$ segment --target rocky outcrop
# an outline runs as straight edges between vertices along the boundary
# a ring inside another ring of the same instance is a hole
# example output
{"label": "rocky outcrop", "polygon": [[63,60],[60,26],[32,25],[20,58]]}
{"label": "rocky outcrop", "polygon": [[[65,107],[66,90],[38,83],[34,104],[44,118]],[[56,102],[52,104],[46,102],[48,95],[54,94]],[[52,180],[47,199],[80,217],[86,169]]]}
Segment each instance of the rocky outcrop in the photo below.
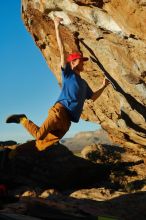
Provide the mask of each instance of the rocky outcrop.
{"label": "rocky outcrop", "polygon": [[10,146],[17,145],[17,142],[11,140],[9,141],[0,141],[0,146]]}
{"label": "rocky outcrop", "polygon": [[142,157],[137,155],[137,156],[132,154],[131,150],[126,150],[121,147],[108,145],[104,144],[93,144],[85,147],[81,152],[82,157],[97,164],[107,164],[111,166],[112,172],[110,176],[110,181],[118,183],[120,187],[123,186],[127,191],[131,191],[135,189],[141,189],[145,186],[146,182],[146,174],[145,176],[146,171],[146,167],[144,163],[145,161],[140,158]]}
{"label": "rocky outcrop", "polygon": [[9,187],[13,186],[18,187],[23,186],[35,188],[37,187],[44,188],[49,188],[62,190],[77,189],[92,187],[99,187],[99,186],[125,190],[127,191],[127,187],[132,183],[133,190],[137,184],[139,184],[138,189],[140,189],[145,185],[146,175],[146,168],[144,162],[140,157],[132,155],[130,151],[126,151],[121,147],[106,145],[94,145],[85,147],[82,151],[80,157],[75,155],[63,145],[59,143],[55,144],[41,152],[35,147],[35,141],[31,141],[26,143],[17,145],[16,149],[4,148],[0,155],[0,179],[1,183],[5,183]]}
{"label": "rocky outcrop", "polygon": [[[36,217],[40,219],[97,219],[97,216],[115,216],[115,219],[128,219],[126,220],[137,219],[144,220],[146,216],[145,204],[146,198],[146,179],[145,177],[146,169],[141,158],[135,157],[130,157],[130,153],[126,153],[123,148],[110,146],[93,146],[84,150],[84,155],[88,160],[76,156],[64,146],[58,143],[43,151],[38,151],[33,140],[17,146],[16,149],[11,150],[7,148],[2,149],[6,152],[4,159],[0,154],[0,165],[0,183],[5,184],[7,190],[5,194],[0,194],[0,219],[34,219],[29,216]],[[91,159],[94,163],[90,161]]]}
{"label": "rocky outcrop", "polygon": [[146,2],[143,0],[132,0],[128,1],[116,0],[99,0],[97,1],[91,0],[22,0],[22,16],[25,24],[28,30],[31,34],[38,47],[39,47],[51,70],[55,75],[59,83],[61,83],[60,67],[59,66],[60,59],[54,29],[53,16],[61,16],[64,20],[61,26],[61,34],[65,44],[65,48],[69,53],[78,50],[82,51],[84,55],[91,59],[85,64],[85,70],[81,76],[86,79],[94,92],[99,87],[105,75],[108,77],[111,83],[100,97],[95,102],[89,101],[85,104],[82,118],[99,123],[108,133],[112,141],[132,149],[145,156],[146,136],[146,64],[145,60],[146,50]]}
{"label": "rocky outcrop", "polygon": [[18,145],[16,149],[11,150],[8,148],[4,148],[3,154],[0,154],[0,181],[11,185],[13,182],[15,186],[19,185],[35,187],[47,187],[59,189],[68,189],[75,188],[88,187],[98,183],[106,179],[108,180],[111,172],[111,168],[103,164],[99,165],[92,163],[92,162],[76,156],[64,146],[58,143],[50,147],[43,151],[39,152],[35,146],[35,141],[30,141],[30,142]]}

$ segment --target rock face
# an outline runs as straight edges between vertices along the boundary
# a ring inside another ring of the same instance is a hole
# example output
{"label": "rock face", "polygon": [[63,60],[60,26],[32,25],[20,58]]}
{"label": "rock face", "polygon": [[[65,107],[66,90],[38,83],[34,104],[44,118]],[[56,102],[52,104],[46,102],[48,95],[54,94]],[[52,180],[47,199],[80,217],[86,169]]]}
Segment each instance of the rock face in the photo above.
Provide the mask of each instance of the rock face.
{"label": "rock face", "polygon": [[40,49],[47,62],[49,67],[61,85],[60,65],[59,67],[60,58],[55,35],[53,17],[58,16],[64,19],[63,23],[60,28],[66,51],[71,52],[81,50],[85,56],[91,58],[85,65],[85,69],[82,76],[89,84],[93,91],[97,90],[100,86],[105,75],[110,79],[111,83],[100,97],[95,102],[89,101],[85,104],[82,119],[93,121],[99,123],[103,129],[107,131],[110,137],[114,142],[133,149],[140,149],[140,153],[144,154],[144,148],[146,144],[146,64],[145,60],[146,54],[146,0],[126,0],[123,4],[123,0],[48,0],[22,0],[22,17],[27,28],[33,37],[36,44]]}

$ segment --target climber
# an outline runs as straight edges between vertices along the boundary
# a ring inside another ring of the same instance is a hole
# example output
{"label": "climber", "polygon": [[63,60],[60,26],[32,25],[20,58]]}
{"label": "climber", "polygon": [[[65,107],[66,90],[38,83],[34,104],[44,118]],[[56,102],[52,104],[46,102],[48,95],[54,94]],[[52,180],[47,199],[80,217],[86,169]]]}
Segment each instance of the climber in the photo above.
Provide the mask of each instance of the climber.
{"label": "climber", "polygon": [[57,41],[60,53],[61,62],[61,66],[63,81],[62,89],[60,95],[58,99],[52,108],[48,111],[48,116],[40,128],[32,122],[23,114],[17,114],[9,116],[6,120],[6,123],[18,123],[22,124],[29,133],[34,136],[37,149],[41,151],[60,140],[70,128],[71,122],[78,122],[83,108],[83,105],[86,99],[91,99],[94,101],[98,98],[109,83],[107,79],[105,78],[100,88],[94,93],[88,85],[86,81],[81,78],[80,74],[83,69],[84,62],[85,62],[89,59],[83,56],[80,52],[75,52],[71,54],[66,57],[66,54],[60,33],[60,24],[63,18],[55,17],[54,22],[55,28]]}

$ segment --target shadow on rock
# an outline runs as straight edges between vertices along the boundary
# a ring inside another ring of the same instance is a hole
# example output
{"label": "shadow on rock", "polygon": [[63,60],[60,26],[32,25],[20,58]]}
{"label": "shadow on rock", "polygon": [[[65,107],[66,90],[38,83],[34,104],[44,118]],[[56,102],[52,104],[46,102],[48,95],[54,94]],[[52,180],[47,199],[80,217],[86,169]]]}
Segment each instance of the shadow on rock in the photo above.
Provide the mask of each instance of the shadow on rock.
{"label": "shadow on rock", "polygon": [[6,163],[1,174],[1,179],[7,179],[8,183],[11,179],[11,181],[19,184],[43,187],[47,187],[61,189],[67,189],[76,188],[89,187],[98,182],[103,181],[108,179],[110,172],[107,166],[101,164],[97,165],[92,162],[76,156],[64,146],[58,143],[47,149],[43,151],[38,151],[35,146],[35,141],[31,141],[18,146],[15,150],[12,150],[9,154],[9,159]]}
{"label": "shadow on rock", "polygon": [[[76,156],[63,145],[59,143],[56,144],[43,151],[38,151],[35,145],[35,141],[31,141],[26,143],[19,145],[16,149],[9,152],[9,160],[6,161],[1,172],[0,173],[0,177],[3,182],[6,182],[12,186],[22,185],[34,187],[49,188],[55,188],[61,190],[72,189],[76,189],[98,187],[109,187],[117,188],[122,186],[122,183],[120,186],[120,176],[122,170],[122,176],[127,175],[136,175],[136,173],[132,173],[128,168],[136,164],[133,162],[121,162],[115,164],[111,163],[99,163],[97,164],[83,158]],[[119,179],[117,180],[112,179]]]}

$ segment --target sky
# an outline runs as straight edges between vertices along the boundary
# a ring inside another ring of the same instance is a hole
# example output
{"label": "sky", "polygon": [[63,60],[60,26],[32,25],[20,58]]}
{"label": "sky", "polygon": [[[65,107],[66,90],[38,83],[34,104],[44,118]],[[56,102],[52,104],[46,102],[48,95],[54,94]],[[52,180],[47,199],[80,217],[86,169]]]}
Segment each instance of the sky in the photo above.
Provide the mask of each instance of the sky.
{"label": "sky", "polygon": [[[27,31],[23,23],[21,16],[21,0],[8,1],[2,0],[0,10],[0,83],[0,101],[1,105],[0,110],[0,141],[13,140],[21,143],[33,138],[20,124],[6,124],[5,121],[8,116],[12,114],[18,114],[23,113],[39,126],[41,125],[47,116],[48,110],[56,101],[60,93],[60,89],[57,81],[54,75],[49,69],[45,60],[40,51],[35,44],[31,36]],[[82,121],[81,119],[79,123],[73,123],[70,129],[64,137],[70,137],[79,132],[86,131],[94,131],[100,128],[98,124]]]}

